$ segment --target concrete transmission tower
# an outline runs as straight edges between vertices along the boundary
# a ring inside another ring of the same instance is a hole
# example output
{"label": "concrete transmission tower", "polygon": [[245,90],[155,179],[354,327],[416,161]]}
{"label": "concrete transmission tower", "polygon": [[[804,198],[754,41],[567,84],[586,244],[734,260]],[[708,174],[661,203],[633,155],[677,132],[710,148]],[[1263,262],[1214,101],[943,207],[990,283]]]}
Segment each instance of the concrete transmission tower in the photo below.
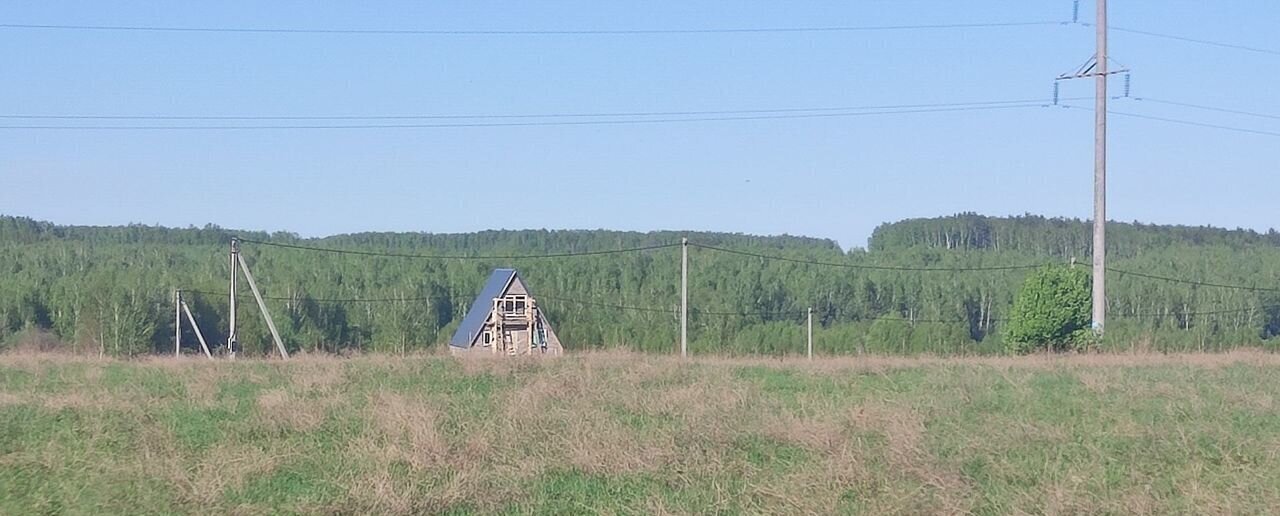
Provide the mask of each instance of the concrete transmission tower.
{"label": "concrete transmission tower", "polygon": [[1102,334],[1105,325],[1106,307],[1105,275],[1106,271],[1106,242],[1105,238],[1106,210],[1107,123],[1108,75],[1126,73],[1128,69],[1109,70],[1107,30],[1107,0],[1097,0],[1096,23],[1096,54],[1075,72],[1059,76],[1058,80],[1095,78],[1095,139],[1094,174],[1094,196],[1092,254],[1092,328],[1098,334]]}

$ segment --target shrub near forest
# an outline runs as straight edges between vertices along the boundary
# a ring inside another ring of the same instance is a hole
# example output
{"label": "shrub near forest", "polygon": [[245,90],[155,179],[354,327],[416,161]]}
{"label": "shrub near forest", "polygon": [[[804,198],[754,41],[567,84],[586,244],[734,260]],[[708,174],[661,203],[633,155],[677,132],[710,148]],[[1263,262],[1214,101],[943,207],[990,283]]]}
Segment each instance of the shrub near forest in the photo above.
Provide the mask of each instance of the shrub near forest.
{"label": "shrub near forest", "polygon": [[1034,272],[1028,277],[1014,302],[1009,320],[1005,327],[1005,341],[1009,352],[1020,354],[1043,350],[1052,351],[1083,350],[1093,338],[1090,327],[1091,309],[1091,295],[1090,276],[1081,268],[1061,266],[1047,266]]}

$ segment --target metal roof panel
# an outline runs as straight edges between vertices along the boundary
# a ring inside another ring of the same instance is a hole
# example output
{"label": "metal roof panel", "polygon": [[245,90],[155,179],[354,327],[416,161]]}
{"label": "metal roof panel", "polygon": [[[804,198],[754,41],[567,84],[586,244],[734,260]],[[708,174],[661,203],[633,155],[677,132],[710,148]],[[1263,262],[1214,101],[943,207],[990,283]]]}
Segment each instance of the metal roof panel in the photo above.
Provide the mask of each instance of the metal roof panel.
{"label": "metal roof panel", "polygon": [[478,295],[449,343],[450,346],[465,348],[471,347],[481,330],[491,310],[493,299],[502,295],[517,275],[516,269],[500,268],[494,270]]}

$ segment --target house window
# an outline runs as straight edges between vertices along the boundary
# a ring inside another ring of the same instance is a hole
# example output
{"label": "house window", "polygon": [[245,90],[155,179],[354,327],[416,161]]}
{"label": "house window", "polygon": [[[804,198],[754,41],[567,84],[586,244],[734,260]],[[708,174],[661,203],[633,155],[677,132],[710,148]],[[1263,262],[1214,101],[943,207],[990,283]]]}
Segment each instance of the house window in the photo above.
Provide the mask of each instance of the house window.
{"label": "house window", "polygon": [[500,305],[505,315],[522,315],[525,313],[527,302],[527,297],[522,295],[515,295],[513,296],[507,296]]}
{"label": "house window", "polygon": [[483,345],[488,347],[491,343],[491,332],[487,331],[483,333]]}

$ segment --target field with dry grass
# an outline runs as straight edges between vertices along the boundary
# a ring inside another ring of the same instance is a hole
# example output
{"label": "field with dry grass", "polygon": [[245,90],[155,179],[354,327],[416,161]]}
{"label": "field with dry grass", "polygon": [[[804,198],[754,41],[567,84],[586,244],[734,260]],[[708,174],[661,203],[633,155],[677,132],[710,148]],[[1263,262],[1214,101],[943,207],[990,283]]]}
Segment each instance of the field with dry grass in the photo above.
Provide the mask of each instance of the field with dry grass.
{"label": "field with dry grass", "polygon": [[122,362],[35,355],[0,356],[0,513],[244,513],[859,513],[1266,513],[1280,506],[1280,356],[1252,351],[1217,355],[1156,355],[946,359],[849,358],[796,361],[703,358],[686,363],[669,357],[600,353],[537,361],[421,357],[311,358],[281,361],[210,362],[194,359]]}

